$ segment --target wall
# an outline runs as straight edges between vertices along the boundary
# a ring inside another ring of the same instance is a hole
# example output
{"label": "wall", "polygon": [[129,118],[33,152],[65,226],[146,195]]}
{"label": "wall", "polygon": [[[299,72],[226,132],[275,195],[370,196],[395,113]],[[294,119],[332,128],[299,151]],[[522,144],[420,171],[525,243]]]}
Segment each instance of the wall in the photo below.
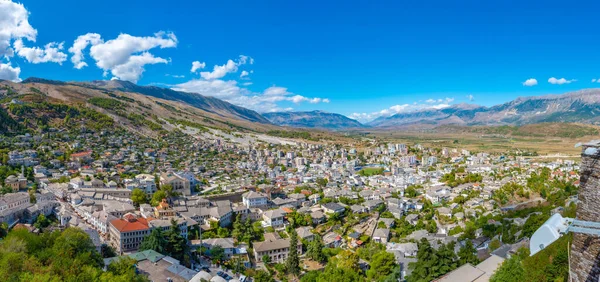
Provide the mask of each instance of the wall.
{"label": "wall", "polygon": [[[578,198],[579,202],[577,207],[576,216],[577,219],[587,221],[600,222],[600,150],[593,150],[600,148],[600,142],[592,142],[587,144],[583,145],[580,173],[580,185]],[[570,274],[572,281],[599,281],[600,275],[600,237],[596,236],[575,233],[571,247],[570,266]]]}

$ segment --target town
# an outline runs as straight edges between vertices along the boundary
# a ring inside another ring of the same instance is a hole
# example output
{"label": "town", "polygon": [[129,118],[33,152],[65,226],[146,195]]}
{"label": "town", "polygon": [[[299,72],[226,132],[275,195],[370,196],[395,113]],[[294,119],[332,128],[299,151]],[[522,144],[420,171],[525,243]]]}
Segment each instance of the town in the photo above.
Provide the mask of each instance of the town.
{"label": "town", "polygon": [[472,152],[460,147],[429,147],[418,144],[384,142],[376,138],[360,138],[349,144],[332,141],[318,142],[278,137],[262,138],[240,138],[236,133],[220,131],[209,136],[185,124],[156,140],[120,129],[98,130],[83,126],[69,130],[50,128],[45,132],[0,137],[0,181],[1,185],[0,216],[3,237],[10,230],[23,229],[35,234],[75,228],[87,233],[107,267],[124,256],[135,260],[136,271],[154,281],[277,281],[321,279],[347,281],[431,281],[488,281],[505,260],[525,255],[532,233],[554,213],[574,216],[579,177],[579,162],[569,158],[539,159],[534,152],[515,150],[504,153]]}

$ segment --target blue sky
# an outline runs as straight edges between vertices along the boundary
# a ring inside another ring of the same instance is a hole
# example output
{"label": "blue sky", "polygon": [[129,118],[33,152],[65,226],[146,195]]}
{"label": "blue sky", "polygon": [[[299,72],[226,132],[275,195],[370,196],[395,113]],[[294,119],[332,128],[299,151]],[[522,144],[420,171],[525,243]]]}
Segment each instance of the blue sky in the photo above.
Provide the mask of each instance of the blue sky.
{"label": "blue sky", "polygon": [[[365,121],[382,115],[465,102],[489,105],[505,102],[517,97],[564,92],[600,86],[591,79],[600,78],[600,67],[598,2],[580,1],[573,3],[546,1],[372,1],[24,1],[22,5],[0,0],[0,48],[4,40],[13,54],[0,50],[0,78],[16,80],[32,76],[71,81],[119,78],[134,81],[142,85],[158,85],[215,96],[262,112],[277,110],[322,110],[344,114]],[[72,47],[79,36],[89,43],[81,51],[82,58],[74,63]],[[523,83],[532,77],[537,85],[527,86]],[[193,61],[204,67],[191,72]],[[32,29],[23,29],[24,19]],[[76,63],[88,65],[77,69]],[[249,74],[241,78],[242,71]]]}

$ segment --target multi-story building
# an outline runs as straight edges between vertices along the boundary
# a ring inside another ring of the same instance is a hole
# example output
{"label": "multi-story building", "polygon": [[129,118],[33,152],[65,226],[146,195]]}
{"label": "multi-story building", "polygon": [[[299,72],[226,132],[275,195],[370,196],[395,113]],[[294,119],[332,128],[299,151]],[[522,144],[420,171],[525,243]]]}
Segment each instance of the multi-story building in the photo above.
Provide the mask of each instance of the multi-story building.
{"label": "multi-story building", "polygon": [[171,185],[173,188],[173,192],[181,193],[182,194],[187,196],[191,195],[191,191],[190,184],[189,180],[171,172],[167,173],[165,173],[161,174],[160,179],[160,185]]}
{"label": "multi-story building", "polygon": [[137,250],[144,238],[150,234],[150,227],[148,222],[145,218],[139,217],[131,213],[127,213],[121,218],[115,219],[109,222],[110,245],[119,253],[130,251]]}
{"label": "multi-story building", "polygon": [[264,207],[268,205],[268,198],[265,194],[258,192],[250,191],[242,195],[242,199],[245,206],[249,208]]}
{"label": "multi-story building", "polygon": [[12,224],[16,222],[23,217],[25,212],[27,208],[31,206],[29,194],[25,192],[20,192],[16,193],[12,193],[6,194],[0,197],[0,221],[8,224]]}
{"label": "multi-story building", "polygon": [[[254,255],[257,261],[262,262],[265,255],[269,256],[272,263],[281,263],[285,261],[288,257],[290,250],[290,239],[281,239],[277,233],[266,233],[264,236],[266,241],[254,243]],[[299,240],[297,247],[298,254],[302,254],[302,244]]]}

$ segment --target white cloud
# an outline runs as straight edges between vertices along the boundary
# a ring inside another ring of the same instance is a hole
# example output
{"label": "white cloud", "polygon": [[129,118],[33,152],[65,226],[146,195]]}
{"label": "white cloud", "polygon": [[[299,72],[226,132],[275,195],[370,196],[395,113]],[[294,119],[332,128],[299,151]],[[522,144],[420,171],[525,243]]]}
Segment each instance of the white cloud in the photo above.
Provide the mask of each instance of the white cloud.
{"label": "white cloud", "polygon": [[[209,80],[200,78],[173,86],[173,89],[183,91],[197,93],[203,95],[217,97],[233,104],[241,106],[261,112],[283,111],[287,108],[281,108],[278,103],[283,102],[290,102],[298,104],[303,102],[316,103],[329,103],[331,100],[324,98],[310,98],[290,92],[286,87],[276,86],[269,87],[260,93],[251,91],[249,89],[239,86],[237,81],[233,80],[226,81],[218,79]],[[244,82],[242,86],[248,86]]]}
{"label": "white cloud", "polygon": [[72,54],[71,58],[71,62],[74,64],[74,68],[79,69],[87,66],[87,63],[83,61],[85,56],[84,57],[83,50],[85,49],[90,45],[96,45],[102,43],[103,41],[100,34],[94,33],[86,33],[88,34],[78,36],[71,47],[67,50]]}
{"label": "white cloud", "polygon": [[190,72],[194,73],[199,69],[204,69],[206,65],[206,63],[204,62],[194,61],[193,63],[192,61],[192,66]]}
{"label": "white cloud", "polygon": [[0,63],[0,79],[5,80],[9,80],[15,82],[20,82],[21,80],[19,77],[21,71],[20,67],[13,67],[9,64],[4,64]]}
{"label": "white cloud", "polygon": [[91,45],[90,52],[91,57],[96,61],[96,66],[104,70],[104,75],[112,74],[115,79],[127,80],[136,83],[144,71],[144,66],[150,64],[167,63],[170,61],[160,57],[156,57],[148,51],[155,48],[171,48],[176,47],[178,42],[176,36],[172,33],[160,31],[152,36],[142,37],[134,36],[127,34],[120,34],[117,38],[109,40],[105,42],[96,34],[90,33],[80,36],[75,41],[73,46],[68,50],[76,56],[73,61],[76,68],[81,68],[85,66],[85,62],[82,62],[83,58],[82,50],[89,45]]}
{"label": "white cloud", "polygon": [[222,78],[229,73],[234,73],[238,71],[239,66],[249,63],[253,65],[254,61],[250,56],[240,55],[238,60],[236,61],[230,59],[223,65],[215,65],[212,72],[200,72],[201,77],[207,80],[218,79]]}
{"label": "white cloud", "polygon": [[11,40],[25,38],[31,41],[35,42],[37,34],[37,30],[35,29],[29,24],[28,19],[29,13],[22,4],[3,0],[5,1],[0,1],[0,57],[8,58],[13,56],[14,52],[11,46]]}
{"label": "white cloud", "polygon": [[240,78],[247,78],[249,76],[249,72],[244,70],[243,70],[240,75]]}
{"label": "white cloud", "polygon": [[554,77],[552,77],[548,79],[548,82],[552,84],[556,84],[560,85],[564,84],[568,84],[576,81],[576,79],[566,80],[568,79],[562,78],[558,79]]}
{"label": "white cloud", "polygon": [[538,81],[534,78],[531,78],[527,79],[525,82],[521,83],[525,86],[534,86],[538,84]]}
{"label": "white cloud", "polygon": [[249,86],[253,84],[252,82],[245,82],[241,84],[244,86]]}
{"label": "white cloud", "polygon": [[150,64],[167,63],[167,60],[159,57],[154,56],[148,52],[145,52],[140,55],[132,55],[125,63],[114,66],[111,70],[111,72],[113,75],[112,79],[127,80],[135,83],[139,78],[144,71],[144,66]]}
{"label": "white cloud", "polygon": [[592,83],[597,82],[595,83],[600,83],[600,79],[595,79],[595,78],[591,80]]}
{"label": "white cloud", "polygon": [[469,101],[474,101],[474,96],[471,94],[470,94],[466,96]]}
{"label": "white cloud", "polygon": [[263,94],[267,96],[280,96],[290,94],[285,87],[271,86],[264,91]]}
{"label": "white cloud", "polygon": [[430,99],[423,101],[426,103],[417,103],[417,102],[402,104],[394,105],[388,108],[379,111],[368,113],[353,113],[347,116],[354,119],[363,122],[368,122],[373,120],[379,117],[386,116],[391,116],[400,113],[412,112],[421,110],[432,109],[441,109],[449,107],[454,100],[454,98],[444,98],[442,99]]}
{"label": "white cloud", "polygon": [[29,62],[35,64],[41,63],[52,62],[60,64],[67,60],[67,54],[62,52],[64,43],[60,43],[52,42],[45,45],[43,49],[38,47],[25,47],[22,39],[19,39],[14,42],[14,48],[18,55],[19,56],[25,58]]}
{"label": "white cloud", "polygon": [[181,75],[169,74],[165,74],[165,76],[176,78],[185,78],[185,75]]}

